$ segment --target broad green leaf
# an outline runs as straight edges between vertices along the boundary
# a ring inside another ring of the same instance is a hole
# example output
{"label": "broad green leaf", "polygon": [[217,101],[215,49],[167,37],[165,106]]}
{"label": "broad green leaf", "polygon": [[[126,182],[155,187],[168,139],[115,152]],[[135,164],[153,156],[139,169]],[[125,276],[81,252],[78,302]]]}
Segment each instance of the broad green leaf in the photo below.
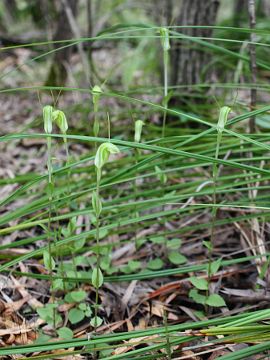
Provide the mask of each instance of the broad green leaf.
{"label": "broad green leaf", "polygon": [[166,242],[166,238],[162,236],[151,236],[149,240],[154,243],[159,244],[164,244]]}
{"label": "broad green leaf", "polygon": [[164,264],[164,263],[161,259],[157,258],[158,259],[154,259],[148,262],[147,267],[148,268],[152,270],[158,270],[162,268]]}
{"label": "broad green leaf", "polygon": [[115,266],[112,266],[111,264],[110,268],[107,269],[106,272],[109,276],[110,275],[117,273],[119,270],[119,268]]}
{"label": "broad green leaf", "polygon": [[187,262],[187,258],[183,255],[179,253],[176,251],[171,251],[170,253],[169,251],[168,258],[169,260],[172,264],[177,265],[183,264]]}
{"label": "broad green leaf", "polygon": [[41,319],[45,320],[46,322],[47,320],[50,316],[50,312],[49,314],[48,309],[45,308],[47,307],[45,307],[40,308],[42,307],[36,309],[36,310]]}
{"label": "broad green leaf", "polygon": [[92,278],[92,285],[96,288],[100,288],[102,286],[103,282],[103,275],[100,269],[95,268],[93,269]]}
{"label": "broad green leaf", "polygon": [[206,279],[194,277],[190,277],[189,279],[193,286],[195,286],[197,289],[202,290],[207,290],[208,288],[208,283]]}
{"label": "broad green leaf", "polygon": [[100,262],[100,266],[102,270],[107,271],[111,266],[111,260],[109,256],[105,256],[107,257],[103,257]]}
{"label": "broad green leaf", "polygon": [[210,264],[210,276],[214,275],[215,274],[216,274],[220,267],[221,263],[221,259],[217,259],[219,260],[214,261],[211,263]]}
{"label": "broad green leaf", "polygon": [[64,296],[66,297],[64,298],[66,303],[74,303],[75,302],[71,296],[70,293],[68,293]]}
{"label": "broad green leaf", "polygon": [[84,319],[85,316],[84,311],[81,310],[76,308],[72,308],[70,311],[69,309],[68,318],[72,325],[73,324],[79,323],[80,321]]}
{"label": "broad green leaf", "polygon": [[99,238],[101,239],[105,238],[108,234],[108,230],[106,229],[100,229]]}
{"label": "broad green leaf", "polygon": [[54,279],[52,283],[51,288],[54,291],[59,290],[63,290],[64,288],[64,284],[63,279]]}
{"label": "broad green leaf", "polygon": [[182,243],[181,239],[177,238],[173,238],[175,239],[168,240],[166,245],[168,249],[173,250],[179,250],[180,246],[181,248],[181,243]]}
{"label": "broad green leaf", "polygon": [[189,297],[193,299],[196,303],[200,304],[205,305],[206,297],[207,296],[199,294],[198,290],[196,289],[191,289],[189,293]]}
{"label": "broad green leaf", "polygon": [[132,260],[130,261],[129,261],[128,265],[121,267],[120,270],[125,273],[128,274],[132,273],[141,268],[141,263],[140,261]]}
{"label": "broad green leaf", "polygon": [[78,308],[81,310],[85,311],[87,308],[87,304],[83,302],[79,304],[78,303]]}
{"label": "broad green leaf", "polygon": [[206,302],[207,305],[215,307],[221,307],[226,306],[226,304],[224,300],[220,295],[216,294],[211,294],[211,295],[207,297]]}
{"label": "broad green leaf", "polygon": [[111,254],[112,248],[112,244],[107,244],[105,245],[101,247],[100,247],[99,251],[100,255],[108,256],[108,258]]}
{"label": "broad green leaf", "polygon": [[82,290],[78,291],[74,291],[70,292],[70,295],[73,300],[73,301],[77,302],[81,302],[81,301],[85,300],[85,299],[87,296],[86,292]]}
{"label": "broad green leaf", "polygon": [[50,271],[54,270],[56,265],[54,260],[50,253],[46,250],[44,250],[43,253],[43,259],[45,268]]}
{"label": "broad green leaf", "polygon": [[89,260],[87,256],[79,255],[80,256],[76,256],[74,260],[74,264],[77,266],[89,266]]}
{"label": "broad green leaf", "polygon": [[92,311],[90,306],[88,304],[86,308],[84,311],[85,311],[85,315],[86,317],[90,317],[92,315]]}
{"label": "broad green leaf", "polygon": [[77,271],[73,270],[70,270],[66,271],[67,278],[68,277],[79,278],[81,273]]}
{"label": "broad green leaf", "polygon": [[43,333],[39,333],[38,338],[34,341],[34,345],[35,343],[36,345],[49,342],[51,340],[51,336],[47,335]]}
{"label": "broad green leaf", "polygon": [[128,265],[131,271],[135,271],[139,269],[141,266],[141,262],[136,260],[132,260],[130,261],[129,261]]}
{"label": "broad green leaf", "polygon": [[42,319],[46,321],[49,325],[53,326],[54,324],[54,322],[57,326],[60,322],[61,324],[62,319],[60,315],[57,311],[57,309],[58,305],[49,303],[50,304],[46,304],[43,308],[37,308],[37,312]]}
{"label": "broad green leaf", "polygon": [[73,338],[73,334],[72,330],[66,327],[63,327],[57,330],[57,335],[58,333],[59,338],[66,340],[67,339],[71,339]]}
{"label": "broad green leaf", "polygon": [[74,249],[78,250],[83,248],[84,245],[86,240],[86,237],[81,237],[83,238],[77,239],[74,243],[73,241],[73,245]]}

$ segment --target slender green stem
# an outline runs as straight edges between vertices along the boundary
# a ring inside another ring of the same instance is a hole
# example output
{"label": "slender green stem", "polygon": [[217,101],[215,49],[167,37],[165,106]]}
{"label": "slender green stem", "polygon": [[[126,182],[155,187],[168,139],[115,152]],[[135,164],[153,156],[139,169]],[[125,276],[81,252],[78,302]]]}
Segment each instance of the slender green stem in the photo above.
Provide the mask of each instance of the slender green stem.
{"label": "slender green stem", "polygon": [[[134,199],[135,201],[134,212],[136,218],[138,216],[137,205],[136,203],[138,195],[137,178],[137,173],[135,173],[134,186]],[[135,164],[137,165],[139,161],[139,157],[140,151],[139,149],[135,149]],[[138,244],[137,239],[138,227],[138,223],[136,223],[135,226],[135,241],[136,247]]]}
{"label": "slender green stem", "polygon": [[[97,284],[99,284],[99,280],[100,262],[100,250],[99,246],[100,234],[99,230],[100,228],[100,223],[99,214],[96,214],[96,258],[97,262],[96,266],[97,270]],[[94,331],[96,332],[97,327],[98,323],[97,324],[98,312],[98,308],[99,292],[99,288],[100,287],[96,286],[95,303],[94,322]],[[96,191],[97,197],[99,200],[100,190],[101,170],[102,169],[97,169],[97,186]]]}
{"label": "slender green stem", "polygon": [[[72,195],[71,194],[71,167],[69,166],[70,164],[70,157],[68,143],[66,137],[64,139],[64,144],[66,155],[66,166],[68,169],[67,176],[67,180],[68,196]],[[75,261],[75,255],[74,251],[71,250],[71,255],[72,265],[74,270],[75,276],[77,280],[76,282],[76,286],[79,286],[78,276],[77,271],[77,269]],[[61,261],[63,261],[63,259],[61,256]]]}
{"label": "slender green stem", "polygon": [[164,73],[164,100],[163,98],[165,110],[163,114],[163,118],[162,133],[162,138],[165,137],[166,121],[167,113],[168,101],[167,96],[168,98],[168,52],[167,50],[163,50],[163,55]]}
{"label": "slender green stem", "polygon": [[[51,141],[51,137],[47,137],[47,161],[48,179],[48,183],[49,205],[48,219],[47,236],[48,245],[49,259],[49,267],[50,283],[52,287],[53,281],[53,271],[52,266],[53,262],[52,255],[52,251],[51,230],[51,219],[52,215],[53,193],[53,187],[52,166],[52,160]],[[56,309],[53,309],[53,324],[54,330],[56,327]],[[52,292],[52,301],[54,304],[55,295],[53,289]]]}
{"label": "slender green stem", "polygon": [[[213,163],[213,169],[212,176],[213,180],[213,184],[212,205],[213,203],[211,218],[211,226],[210,241],[210,245],[207,249],[208,263],[207,276],[208,288],[206,292],[206,296],[208,297],[210,293],[210,289],[211,273],[212,255],[214,246],[215,234],[215,225],[217,218],[217,216],[218,206],[216,206],[217,202],[217,191],[218,169],[218,165],[217,163]],[[219,156],[219,152],[222,136],[222,132],[218,132],[217,139],[216,149],[215,154],[215,159],[218,160]],[[208,306],[206,306],[206,310],[208,310]]]}
{"label": "slender green stem", "polygon": [[66,155],[66,166],[68,167],[67,178],[68,195],[72,194],[71,193],[71,167],[69,166],[70,162],[70,158],[69,149],[68,145],[67,140],[68,139],[64,138],[64,144]]}
{"label": "slender green stem", "polygon": [[[212,175],[213,179],[213,196],[212,201],[213,205],[214,205],[212,209],[211,234],[210,236],[211,248],[213,247],[215,235],[215,226],[214,226],[216,219],[217,211],[218,209],[216,205],[217,201],[217,193],[216,195],[217,189],[218,170],[218,166],[217,163],[214,163],[213,166],[213,171]],[[215,155],[215,159],[218,160],[219,154],[219,150],[222,136],[221,133],[218,133],[217,140],[216,150]],[[209,252],[212,253],[212,251]]]}

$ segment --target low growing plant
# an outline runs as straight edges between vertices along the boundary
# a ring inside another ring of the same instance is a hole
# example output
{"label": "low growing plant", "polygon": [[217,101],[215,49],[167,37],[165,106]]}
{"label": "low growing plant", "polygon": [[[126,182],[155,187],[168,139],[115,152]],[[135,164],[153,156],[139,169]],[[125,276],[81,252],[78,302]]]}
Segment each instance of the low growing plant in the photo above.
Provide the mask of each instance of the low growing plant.
{"label": "low growing plant", "polygon": [[[211,294],[210,284],[211,278],[218,270],[220,267],[221,259],[212,262],[212,255],[214,244],[215,230],[215,226],[217,211],[218,209],[216,197],[216,191],[219,169],[217,162],[213,162],[212,180],[213,184],[213,198],[212,217],[211,228],[210,241],[204,241],[203,243],[207,250],[208,254],[208,258],[207,279],[203,278],[191,277],[190,281],[195,288],[189,291],[189,296],[196,302],[205,305],[206,307],[210,306],[217,307],[226,306],[224,299],[218,294]],[[217,137],[215,155],[215,160],[218,160],[219,156],[219,151],[222,139],[224,129],[227,122],[228,116],[231,110],[228,106],[223,106],[220,110],[219,118],[217,126]]]}
{"label": "low growing plant", "polygon": [[96,329],[102,323],[102,319],[98,317],[98,289],[102,286],[103,282],[103,274],[101,269],[100,246],[99,242],[100,238],[100,229],[99,231],[100,223],[100,217],[102,210],[102,201],[100,195],[100,185],[102,174],[102,170],[105,164],[108,162],[110,154],[114,154],[119,153],[119,149],[112,143],[107,142],[100,145],[96,153],[95,159],[94,163],[96,168],[96,190],[92,194],[92,204],[94,211],[96,219],[96,265],[93,269],[92,278],[92,283],[96,290],[95,307],[95,312],[94,317],[91,321],[91,325]]}

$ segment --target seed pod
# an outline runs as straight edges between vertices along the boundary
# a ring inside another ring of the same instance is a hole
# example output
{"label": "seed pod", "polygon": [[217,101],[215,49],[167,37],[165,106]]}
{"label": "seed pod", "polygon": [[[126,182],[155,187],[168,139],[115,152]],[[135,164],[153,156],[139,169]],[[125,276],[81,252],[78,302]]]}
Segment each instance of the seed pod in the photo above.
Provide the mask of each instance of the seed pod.
{"label": "seed pod", "polygon": [[170,48],[169,31],[167,28],[163,27],[161,27],[159,31],[161,36],[161,43],[164,51],[168,51]]}
{"label": "seed pod", "polygon": [[50,134],[52,131],[53,113],[53,107],[49,105],[47,105],[43,107],[43,117],[44,127],[45,133]]}
{"label": "seed pod", "polygon": [[94,162],[96,167],[100,170],[108,160],[110,154],[115,154],[120,152],[118,148],[118,147],[111,143],[107,142],[100,145],[96,153],[96,154]]}
{"label": "seed pod", "polygon": [[141,120],[136,120],[135,125],[135,131],[134,138],[135,142],[140,142],[141,138],[142,128],[145,123]]}
{"label": "seed pod", "polygon": [[227,106],[223,106],[220,110],[218,123],[217,125],[217,129],[218,133],[222,133],[225,127],[227,122],[228,116],[231,110],[231,108]]}

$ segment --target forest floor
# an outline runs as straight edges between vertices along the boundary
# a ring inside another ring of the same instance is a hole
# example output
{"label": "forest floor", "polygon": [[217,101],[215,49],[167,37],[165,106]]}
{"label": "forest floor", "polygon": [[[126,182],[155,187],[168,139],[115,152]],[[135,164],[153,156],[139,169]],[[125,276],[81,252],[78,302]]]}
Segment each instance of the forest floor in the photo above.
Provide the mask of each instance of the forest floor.
{"label": "forest floor", "polygon": [[[244,311],[267,308],[270,300],[269,279],[268,273],[259,283],[261,288],[255,288],[261,263],[251,259],[239,264],[233,264],[217,271],[211,278],[212,290],[222,295],[227,306],[219,308],[210,307],[205,314],[205,307],[195,302],[189,295],[192,285],[189,279],[195,272],[144,280],[136,279],[129,282],[105,283],[99,291],[101,305],[100,314],[104,323],[97,329],[100,334],[123,331],[142,330],[151,326],[179,324],[190,321],[194,322],[224,316],[240,314]],[[112,268],[121,268],[127,273],[138,270],[138,264],[144,267],[154,259],[162,259],[164,269],[182,266],[171,263],[167,259],[168,247],[154,235],[168,231],[177,234],[177,230],[183,228],[188,229],[181,236],[181,254],[186,264],[190,265],[206,263],[207,250],[202,243],[202,239],[209,239],[211,229],[207,227],[197,230],[197,224],[211,224],[211,213],[208,209],[171,218],[164,222],[159,222],[159,217],[149,225],[137,231],[137,238],[146,237],[150,239],[137,248],[134,241],[126,241],[130,235],[123,233],[110,234],[102,240],[106,244],[112,244],[111,263]],[[2,338],[1,342],[2,346],[32,343],[38,334],[37,329],[42,327],[45,334],[52,335],[54,330],[35,314],[35,309],[53,301],[48,280],[16,275],[15,270],[22,273],[49,274],[38,257],[29,260],[17,263],[1,275],[1,313],[0,317]],[[46,140],[26,138],[0,144],[0,177],[2,184],[0,191],[0,199],[7,198],[28,181],[27,174],[46,174]],[[237,219],[253,210],[229,208],[219,208],[217,218],[221,221],[230,218],[230,222],[216,229],[213,257],[225,260],[255,255],[256,242],[260,243],[262,235],[265,247],[269,242],[269,225],[265,223],[259,227],[254,218],[241,224]],[[12,95],[1,95],[0,114],[0,131],[2,136],[11,133],[32,132],[41,127],[40,107],[32,104],[38,104],[38,96],[25,94]],[[16,242],[26,239],[40,237],[42,227],[34,226],[29,229],[16,230],[16,226],[22,222],[21,217],[7,222],[7,227],[15,227],[13,232],[1,236],[1,265],[47,244],[44,239],[21,246],[16,246]],[[230,351],[249,346],[246,344],[224,346],[216,350],[212,348],[204,356],[196,355],[185,343],[175,347],[176,352],[181,349],[181,358],[214,359]],[[77,324],[71,326],[75,338],[83,337],[92,331],[87,317]],[[1,208],[1,217],[13,212],[24,206],[25,198],[18,198]],[[88,155],[89,146],[72,143],[69,148],[73,158],[78,159]],[[76,220],[78,228],[76,234],[92,228],[87,215],[80,214]],[[94,303],[95,291],[90,282],[78,285],[80,289],[85,291],[90,304]],[[61,304],[58,309],[66,326],[68,323],[68,312],[73,304]],[[65,154],[61,146],[56,146],[54,155],[60,165],[64,160]],[[131,349],[131,345],[114,350],[114,354],[123,354]],[[60,101],[68,105],[73,100],[71,95],[66,96]],[[76,132],[76,126],[79,115],[73,117],[71,128]],[[169,211],[175,208],[172,203],[158,209]],[[172,179],[172,185],[182,183],[186,181],[176,177]],[[194,205],[196,201],[191,197],[182,206]],[[36,194],[30,192],[27,199],[28,203],[36,198]],[[54,296],[60,300],[64,294],[59,290]],[[59,213],[63,214],[69,210],[64,206]],[[92,256],[92,251],[84,253],[84,257]],[[152,338],[144,338],[143,343],[151,342]],[[233,201],[238,195],[233,194],[229,200]],[[79,354],[70,358],[85,358]],[[16,334],[17,328],[26,330]],[[201,277],[206,278],[206,274],[200,273]],[[13,245],[3,249],[3,245]],[[84,207],[83,200],[79,205]],[[205,175],[211,178],[211,173]],[[11,179],[21,179],[19,182]],[[68,359],[67,354],[63,358]]]}
{"label": "forest floor", "polygon": [[[96,229],[91,200],[96,181],[93,159],[98,145],[79,137],[92,135],[93,114],[90,94],[62,92],[56,107],[65,111],[69,125],[68,133],[76,137],[68,141],[72,167],[70,185],[65,148],[59,139],[53,140],[53,168],[56,173],[55,196],[51,222],[46,184],[48,148],[45,137],[24,137],[20,135],[43,133],[42,106],[54,102],[50,93],[40,95],[38,91],[19,91],[15,93],[2,93],[0,99],[0,285],[0,357],[4,359],[25,359],[21,352],[2,356],[1,350],[42,342],[47,343],[69,339],[66,334],[57,330],[70,328],[74,339],[87,339],[97,335],[126,334],[134,331],[134,338],[119,339],[113,347],[100,350],[100,358],[113,357],[138,359],[137,351],[147,350],[145,358],[212,360],[256,344],[258,339],[222,342],[223,335],[197,337],[189,342],[190,329],[208,327],[208,320],[218,321],[254,311],[269,308],[270,296],[270,275],[267,269],[268,261],[264,254],[269,250],[270,231],[267,207],[269,184],[269,174],[250,173],[252,169],[230,168],[230,160],[264,169],[268,154],[265,150],[244,142],[239,145],[239,138],[225,137],[220,156],[225,162],[218,168],[217,202],[221,206],[217,209],[211,255],[207,246],[213,230],[213,189],[208,186],[213,184],[212,163],[216,147],[216,135],[191,141],[202,132],[198,125],[189,127],[179,116],[177,127],[168,120],[167,139],[159,140],[162,116],[159,111],[155,112],[147,102],[160,103],[162,96],[141,95],[146,104],[136,104],[136,108],[116,97],[105,97],[101,99],[100,107],[102,112],[101,135],[106,139],[108,131],[107,112],[111,115],[111,138],[121,142],[129,138],[129,143],[121,145],[121,154],[116,154],[104,172],[109,179],[102,184],[104,215],[101,222],[100,244],[105,281],[99,289],[99,316],[103,321],[94,332],[88,307],[95,308],[96,291],[91,281],[91,271],[95,265],[96,245],[94,236]],[[148,120],[142,144],[162,146],[165,150],[189,141],[182,149],[187,152],[188,158],[181,154],[167,154],[153,160],[154,148],[132,148],[134,119],[141,118]],[[53,279],[63,280],[64,286],[52,291],[52,279],[41,252],[48,244],[47,232],[52,232],[56,243],[75,236],[79,245],[63,246],[53,254],[58,266]],[[82,354],[70,354],[77,346],[65,344],[65,350],[29,350],[30,358],[87,359],[91,356],[80,348]],[[184,325],[176,334],[177,342],[181,336],[188,336],[182,341],[171,344],[172,353],[165,347],[152,349],[160,340],[158,333],[135,333],[139,331],[171,327]],[[16,59],[12,56],[5,58],[1,70],[19,65],[32,56],[27,50],[21,50]],[[57,326],[36,310],[55,303],[60,320]],[[225,301],[216,307],[200,303],[198,296],[207,293],[220,295]],[[80,301],[65,300],[70,292],[85,296],[82,302],[86,308],[79,308]],[[202,291],[192,296],[194,278],[204,281]],[[238,103],[249,104],[249,91],[238,91]],[[85,313],[82,319],[70,317],[74,309]],[[208,264],[212,261],[216,267],[210,277],[207,273]],[[258,209],[249,205],[258,194]],[[20,83],[4,83],[5,87],[18,87]],[[33,75],[31,66],[19,69]],[[246,135],[245,124],[236,130]],[[263,95],[260,101],[267,104],[269,97]],[[245,359],[262,359],[261,355],[254,355]],[[269,140],[261,133],[262,145]],[[212,157],[200,160],[196,155]],[[252,150],[255,158],[247,158]],[[212,114],[213,104],[207,103]],[[17,138],[7,137],[16,132]],[[133,350],[135,357],[128,357]],[[267,320],[261,323],[268,326]]]}

